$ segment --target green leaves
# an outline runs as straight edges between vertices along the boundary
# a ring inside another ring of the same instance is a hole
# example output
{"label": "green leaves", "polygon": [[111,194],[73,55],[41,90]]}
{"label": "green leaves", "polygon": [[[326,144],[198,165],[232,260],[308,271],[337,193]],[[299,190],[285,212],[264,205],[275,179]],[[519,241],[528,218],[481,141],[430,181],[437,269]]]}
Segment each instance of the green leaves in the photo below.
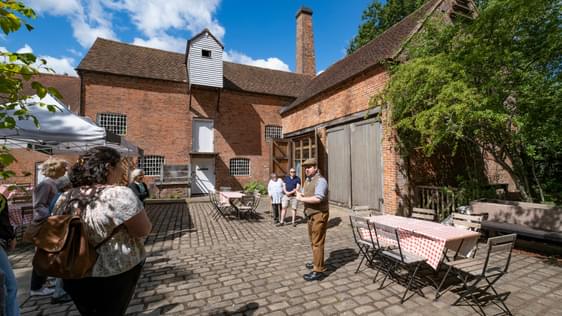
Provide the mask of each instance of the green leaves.
{"label": "green leaves", "polygon": [[[550,183],[553,176],[562,179],[559,160],[562,155],[562,130],[559,126],[562,115],[562,17],[559,0],[539,0],[531,2],[523,0],[488,0],[478,19],[470,24],[445,25],[439,19],[428,21],[407,47],[410,60],[392,69],[392,76],[384,94],[385,101],[391,105],[393,121],[408,151],[420,149],[427,155],[432,155],[440,146],[447,145],[454,149],[466,143],[475,144],[492,155],[496,161],[510,173],[523,193],[537,194],[532,191],[541,188],[540,183]],[[529,178],[535,178],[536,186],[525,185]],[[536,176],[532,171],[535,166],[538,171]]]}
{"label": "green leaves", "polygon": [[[46,66],[46,61],[43,59],[37,60],[37,57],[31,53],[22,53],[0,52],[0,95],[2,95],[2,104],[0,104],[0,128],[6,128],[11,129],[15,128],[18,120],[27,120],[31,119],[36,127],[40,127],[40,123],[36,117],[31,114],[25,101],[29,98],[23,90],[25,84],[38,74],[40,70],[51,72],[55,72]],[[18,31],[23,23],[29,32],[34,28],[24,19],[31,19],[35,18],[35,13],[31,8],[27,7],[20,1],[8,0],[0,0],[0,27],[5,35]],[[41,99],[45,97],[48,93],[57,98],[62,99],[62,97],[58,91],[51,87],[45,87],[41,83],[33,81],[30,86]],[[8,148],[3,145],[0,149],[0,166],[6,167],[16,160],[10,153]],[[5,179],[16,174],[11,171],[0,168],[0,178]],[[36,106],[46,107],[50,112],[56,112],[56,106],[39,102]]]}
{"label": "green leaves", "polygon": [[352,53],[401,20],[423,4],[424,0],[388,0],[383,4],[378,0],[373,0],[371,4],[365,9],[362,15],[362,22],[359,27],[357,35],[351,40],[347,49],[347,55]]}

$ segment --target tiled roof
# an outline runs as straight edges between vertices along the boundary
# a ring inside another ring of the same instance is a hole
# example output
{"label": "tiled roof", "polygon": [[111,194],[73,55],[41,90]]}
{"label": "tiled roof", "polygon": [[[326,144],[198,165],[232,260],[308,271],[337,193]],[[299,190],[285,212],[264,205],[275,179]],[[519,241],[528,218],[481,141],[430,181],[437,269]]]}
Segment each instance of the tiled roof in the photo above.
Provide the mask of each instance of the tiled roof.
{"label": "tiled roof", "polygon": [[224,88],[234,90],[257,92],[267,94],[293,97],[296,98],[302,93],[306,85],[312,78],[307,75],[269,69],[227,62],[223,62]]}
{"label": "tiled roof", "polygon": [[185,56],[182,54],[144,47],[132,45],[110,40],[98,38],[78,66],[76,70],[83,71],[93,71],[128,76],[163,80],[179,82],[187,82],[187,77],[185,63]]}
{"label": "tiled roof", "polygon": [[437,6],[443,0],[430,0],[421,7],[365,45],[352,54],[342,59],[333,65],[316,77],[305,87],[304,92],[293,102],[287,106],[281,109],[281,113],[287,112],[319,94],[357,75],[386,60],[396,57],[405,42],[416,32],[427,17]]}
{"label": "tiled roof", "polygon": [[[136,77],[182,82],[187,82],[187,75],[184,54],[137,46],[98,38],[88,52],[77,68],[80,71],[91,71]],[[224,88],[233,90],[292,97],[296,98],[301,94],[304,88],[311,78],[305,75],[250,66],[232,63],[224,61]]]}
{"label": "tiled roof", "polygon": [[60,101],[70,107],[71,111],[78,113],[80,104],[80,78],[65,75],[45,74],[41,74],[34,77],[24,85],[24,93],[31,95],[35,94],[35,90],[31,88],[31,81],[37,81],[47,87],[53,87],[57,89],[64,98]]}

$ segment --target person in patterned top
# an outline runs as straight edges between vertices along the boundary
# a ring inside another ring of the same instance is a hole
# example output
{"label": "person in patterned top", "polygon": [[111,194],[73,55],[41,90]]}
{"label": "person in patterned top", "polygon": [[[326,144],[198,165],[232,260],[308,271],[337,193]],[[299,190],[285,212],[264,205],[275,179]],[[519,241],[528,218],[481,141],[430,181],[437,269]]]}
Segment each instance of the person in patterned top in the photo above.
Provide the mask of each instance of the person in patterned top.
{"label": "person in patterned top", "polygon": [[[74,188],[62,194],[54,207],[53,215],[75,214],[78,210],[92,245],[101,245],[97,250],[98,258],[93,268],[91,277],[80,279],[64,279],[64,290],[70,295],[78,310],[83,315],[124,315],[140,276],[146,255],[142,239],[150,233],[152,225],[140,201],[130,188],[116,185],[122,179],[123,171],[120,154],[114,149],[107,147],[95,147],[84,153],[70,171],[69,178]],[[107,237],[107,241],[101,244]]]}

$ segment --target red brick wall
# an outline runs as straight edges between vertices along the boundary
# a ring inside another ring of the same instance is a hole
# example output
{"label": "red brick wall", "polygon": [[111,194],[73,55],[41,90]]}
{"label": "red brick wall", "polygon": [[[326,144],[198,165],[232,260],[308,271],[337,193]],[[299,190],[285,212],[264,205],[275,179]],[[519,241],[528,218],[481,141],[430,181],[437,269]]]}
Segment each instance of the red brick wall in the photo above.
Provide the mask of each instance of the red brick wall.
{"label": "red brick wall", "polygon": [[[273,96],[261,95],[223,90],[220,95],[220,101],[217,106],[218,98],[218,91],[193,87],[192,92],[192,116],[196,117],[214,119],[214,150],[219,153],[216,160],[216,187],[223,186],[228,186],[238,189],[250,181],[256,180],[266,183],[268,179],[270,152],[269,144],[265,139],[265,125],[276,125],[281,126],[281,118],[279,114],[280,107],[289,103],[292,99]],[[233,158],[250,158],[250,176],[229,176],[229,161]]]}
{"label": "red brick wall", "polygon": [[[16,173],[16,176],[10,178],[5,180],[0,180],[0,183],[28,183],[35,184],[35,173],[36,163],[44,161],[48,159],[50,156],[36,151],[25,149],[11,149],[11,154],[15,157],[17,161],[12,163],[7,169]],[[67,160],[72,165],[76,161],[77,157],[76,155],[59,155],[55,157]],[[30,173],[30,176],[23,176],[24,173]]]}
{"label": "red brick wall", "polygon": [[[154,80],[94,73],[89,72],[82,74],[84,88],[83,113],[95,121],[97,113],[106,112],[122,113],[127,115],[127,128],[126,139],[144,150],[144,155],[164,155],[166,164],[188,164],[191,135],[190,114],[188,108],[187,84]],[[147,182],[153,182],[151,178],[147,176]]]}
{"label": "red brick wall", "polygon": [[[225,186],[240,188],[246,183],[254,180],[267,181],[269,171],[269,146],[265,139],[265,125],[282,125],[279,111],[280,107],[290,102],[289,98],[253,94],[223,90],[219,93],[217,89],[207,89],[193,86],[191,92],[191,101],[185,84],[92,73],[83,74],[85,87],[84,102],[85,114],[95,120],[97,112],[113,112],[126,114],[128,127],[126,138],[143,149],[146,155],[156,154],[165,156],[167,164],[183,164],[190,163],[189,153],[192,147],[192,120],[196,117],[214,119],[214,150],[219,153],[215,161],[216,173],[216,187]],[[251,176],[233,177],[229,175],[229,160],[236,157],[250,159]]]}
{"label": "red brick wall", "polygon": [[296,73],[301,73],[316,76],[316,63],[315,56],[314,39],[312,21],[312,14],[307,12],[301,12],[297,14],[296,25]]}
{"label": "red brick wall", "polygon": [[358,112],[368,109],[369,105],[369,101],[372,96],[379,93],[384,87],[388,79],[388,75],[382,66],[376,68],[354,79],[347,83],[313,98],[295,109],[283,115],[283,133],[289,133],[310,127]]}
{"label": "red brick wall", "polygon": [[[328,91],[316,97],[288,113],[283,115],[283,132],[288,133],[311,127],[369,109],[369,101],[371,97],[381,92],[389,78],[388,74],[383,66],[379,66],[334,89]],[[396,213],[403,205],[402,200],[407,193],[406,179],[402,172],[400,158],[395,146],[395,132],[388,123],[388,117],[383,113],[382,117],[383,127],[383,137],[382,146],[384,173],[384,207],[386,213]]]}

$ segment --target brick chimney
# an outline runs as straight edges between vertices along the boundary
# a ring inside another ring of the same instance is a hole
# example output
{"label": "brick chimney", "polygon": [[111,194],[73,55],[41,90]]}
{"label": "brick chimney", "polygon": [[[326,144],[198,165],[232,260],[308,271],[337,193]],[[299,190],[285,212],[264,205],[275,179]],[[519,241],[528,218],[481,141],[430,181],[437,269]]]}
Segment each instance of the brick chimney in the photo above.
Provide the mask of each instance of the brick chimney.
{"label": "brick chimney", "polygon": [[302,6],[296,14],[296,72],[316,76],[316,66],[314,45],[312,23],[312,9]]}

